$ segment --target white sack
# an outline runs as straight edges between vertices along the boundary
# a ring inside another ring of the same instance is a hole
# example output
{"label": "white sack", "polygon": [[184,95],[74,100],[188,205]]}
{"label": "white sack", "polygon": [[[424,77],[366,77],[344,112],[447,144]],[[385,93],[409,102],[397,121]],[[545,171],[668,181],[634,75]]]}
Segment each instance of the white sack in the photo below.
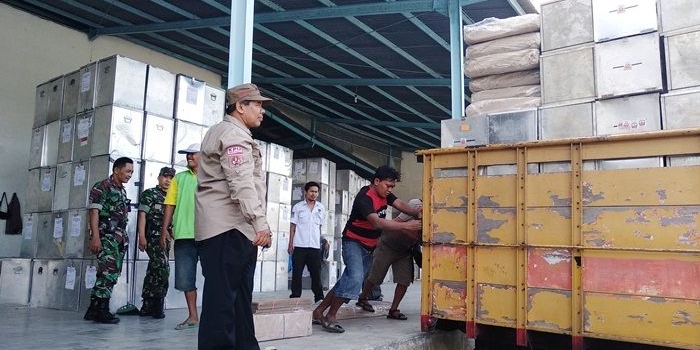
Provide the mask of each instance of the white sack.
{"label": "white sack", "polygon": [[467,59],[473,59],[484,56],[499,53],[509,52],[530,49],[540,49],[540,32],[535,32],[533,33],[527,33],[503,38],[487,41],[469,46],[466,50],[466,55]]}
{"label": "white sack", "polygon": [[488,100],[493,100],[520,97],[541,97],[541,90],[540,85],[528,85],[526,86],[522,86],[502,88],[498,89],[486,90],[474,93],[471,96],[472,103]]}
{"label": "white sack", "polygon": [[470,45],[491,40],[526,33],[535,32],[539,32],[540,28],[540,14],[527,14],[525,15],[512,17],[504,19],[491,18],[487,18],[479,22],[469,25],[464,26],[464,40],[466,44]]}
{"label": "white sack", "polygon": [[510,87],[532,85],[541,85],[539,69],[532,69],[534,70],[521,71],[495,75],[490,75],[482,77],[470,79],[469,84],[470,92],[475,93],[480,91],[489,90]]}
{"label": "white sack", "polygon": [[539,49],[528,49],[518,51],[501,53],[484,56],[474,59],[467,59],[465,66],[465,75],[471,78],[476,78],[489,75],[508,73],[533,69],[539,67],[539,61],[540,53]]}
{"label": "white sack", "polygon": [[475,117],[488,114],[505,112],[533,108],[540,106],[541,102],[540,97],[517,97],[515,98],[510,98],[494,100],[488,100],[472,103],[466,107],[466,117]]}

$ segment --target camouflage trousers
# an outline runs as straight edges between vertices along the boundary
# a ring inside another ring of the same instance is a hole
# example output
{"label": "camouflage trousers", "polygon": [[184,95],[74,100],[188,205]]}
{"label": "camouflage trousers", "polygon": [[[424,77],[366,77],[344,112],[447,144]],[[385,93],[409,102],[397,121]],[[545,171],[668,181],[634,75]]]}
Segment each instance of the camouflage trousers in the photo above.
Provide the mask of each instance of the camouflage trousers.
{"label": "camouflage trousers", "polygon": [[170,243],[164,249],[161,245],[161,235],[152,233],[147,235],[147,246],[146,251],[149,257],[149,261],[146,274],[144,278],[142,294],[142,298],[164,298],[167,293],[169,285],[169,277],[170,271],[167,253],[168,255]]}
{"label": "camouflage trousers", "polygon": [[126,249],[126,246],[118,242],[116,238],[113,234],[105,234],[101,236],[102,249],[97,255],[97,272],[96,281],[91,293],[91,297],[110,299],[113,288],[117,281],[121,273],[123,260]]}

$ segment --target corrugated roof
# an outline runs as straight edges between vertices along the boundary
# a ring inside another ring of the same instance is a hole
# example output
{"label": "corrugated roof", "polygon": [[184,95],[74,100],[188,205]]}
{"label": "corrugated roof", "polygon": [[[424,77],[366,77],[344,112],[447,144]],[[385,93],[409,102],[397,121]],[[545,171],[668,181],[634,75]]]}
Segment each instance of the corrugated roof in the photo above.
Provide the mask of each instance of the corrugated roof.
{"label": "corrugated roof", "polygon": [[[252,80],[267,94],[279,101],[271,105],[263,126],[254,132],[256,137],[295,149],[296,157],[321,156],[335,160],[339,168],[351,168],[363,174],[377,165],[359,159],[351,154],[352,147],[366,147],[381,153],[395,153],[439,146],[439,120],[451,118],[450,57],[450,27],[447,9],[451,1],[460,1],[465,24],[491,17],[503,18],[536,11],[527,0],[255,0]],[[227,76],[230,15],[230,0],[100,0],[80,1],[0,0],[5,3],[86,33],[91,36],[112,35],[131,41],[222,75]]]}

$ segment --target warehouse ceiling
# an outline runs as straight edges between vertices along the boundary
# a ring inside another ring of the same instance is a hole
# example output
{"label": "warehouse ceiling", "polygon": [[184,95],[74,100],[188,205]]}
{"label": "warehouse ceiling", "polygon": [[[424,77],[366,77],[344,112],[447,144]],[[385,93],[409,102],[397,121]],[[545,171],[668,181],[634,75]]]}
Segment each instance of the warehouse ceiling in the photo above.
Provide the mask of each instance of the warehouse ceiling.
{"label": "warehouse ceiling", "polygon": [[[451,1],[460,1],[464,24],[476,22],[488,17],[504,18],[536,11],[528,0],[255,0],[254,17],[252,81],[276,101],[269,105],[263,126],[254,132],[255,137],[292,148],[296,158],[325,157],[335,161],[340,169],[352,169],[365,176],[375,167],[404,151],[440,147],[440,120],[451,118],[450,57],[450,30],[448,10]],[[103,35],[116,36],[222,75],[225,87],[228,68],[231,0],[0,0],[7,4],[86,33],[91,39]],[[358,150],[376,154],[383,162],[372,162],[357,156]]]}

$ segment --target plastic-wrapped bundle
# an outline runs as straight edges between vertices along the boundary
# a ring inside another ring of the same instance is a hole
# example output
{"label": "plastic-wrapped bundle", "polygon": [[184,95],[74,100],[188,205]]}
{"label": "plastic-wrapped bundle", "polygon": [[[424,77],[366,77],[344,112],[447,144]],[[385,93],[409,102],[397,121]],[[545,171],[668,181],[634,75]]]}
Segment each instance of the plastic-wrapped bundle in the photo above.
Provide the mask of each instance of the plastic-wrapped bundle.
{"label": "plastic-wrapped bundle", "polygon": [[469,84],[470,91],[474,93],[486,90],[505,88],[509,87],[533,85],[541,84],[540,79],[540,74],[539,69],[533,69],[531,70],[521,71],[501,74],[484,76],[482,77],[470,79]]}
{"label": "plastic-wrapped bundle", "polygon": [[507,98],[474,102],[467,106],[466,111],[466,117],[474,117],[494,113],[526,109],[540,106],[541,102],[541,97],[516,97],[514,98]]}
{"label": "plastic-wrapped bundle", "polygon": [[540,49],[540,32],[533,32],[488,41],[468,46],[466,50],[466,55],[467,59],[473,59],[479,57],[500,53],[531,49]]}
{"label": "plastic-wrapped bundle", "polygon": [[527,14],[525,15],[512,17],[504,19],[491,18],[487,18],[479,22],[470,25],[464,26],[464,40],[466,44],[471,45],[486,41],[526,33],[535,32],[539,32],[540,26],[540,18],[539,14]]}
{"label": "plastic-wrapped bundle", "polygon": [[519,97],[541,97],[541,90],[540,85],[528,85],[526,86],[508,87],[504,88],[480,91],[472,94],[471,99],[471,103],[488,100],[494,100]]}
{"label": "plastic-wrapped bundle", "polygon": [[528,49],[524,50],[501,53],[483,56],[473,60],[471,59],[467,60],[465,68],[466,75],[471,78],[475,78],[489,75],[506,73],[533,69],[539,67],[539,57],[540,53],[539,49]]}

